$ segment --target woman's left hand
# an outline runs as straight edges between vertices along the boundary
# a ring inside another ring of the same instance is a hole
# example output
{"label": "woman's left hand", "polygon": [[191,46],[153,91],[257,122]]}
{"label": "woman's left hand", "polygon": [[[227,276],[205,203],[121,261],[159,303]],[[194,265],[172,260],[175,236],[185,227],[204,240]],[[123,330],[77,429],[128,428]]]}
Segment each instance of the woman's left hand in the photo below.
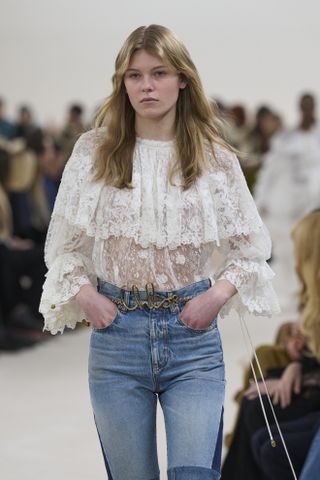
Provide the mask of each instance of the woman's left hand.
{"label": "woman's left hand", "polygon": [[231,296],[236,293],[236,289],[231,283],[226,280],[219,280],[211,288],[188,301],[180,314],[181,321],[191,328],[196,329],[206,329],[217,315],[222,307]]}

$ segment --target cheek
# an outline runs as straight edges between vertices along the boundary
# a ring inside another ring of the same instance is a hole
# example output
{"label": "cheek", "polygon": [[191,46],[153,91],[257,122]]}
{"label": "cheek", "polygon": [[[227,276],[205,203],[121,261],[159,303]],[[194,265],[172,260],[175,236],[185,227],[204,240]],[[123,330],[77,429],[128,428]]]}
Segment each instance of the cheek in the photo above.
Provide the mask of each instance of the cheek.
{"label": "cheek", "polygon": [[135,104],[136,102],[136,93],[134,88],[130,85],[131,86],[126,86],[126,92],[128,97],[131,104]]}
{"label": "cheek", "polygon": [[179,91],[180,91],[179,87],[175,84],[168,84],[170,85],[166,85],[163,90],[163,93],[168,100],[171,101],[176,101],[179,95]]}

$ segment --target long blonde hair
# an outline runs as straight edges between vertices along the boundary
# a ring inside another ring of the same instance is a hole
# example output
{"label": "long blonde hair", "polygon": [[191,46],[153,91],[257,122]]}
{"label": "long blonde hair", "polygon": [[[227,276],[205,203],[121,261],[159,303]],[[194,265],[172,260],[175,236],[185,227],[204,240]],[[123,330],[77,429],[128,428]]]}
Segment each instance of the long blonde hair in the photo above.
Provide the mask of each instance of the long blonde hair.
{"label": "long blonde hair", "polygon": [[301,288],[299,294],[299,305],[301,313],[300,327],[307,340],[307,344],[310,350],[315,357],[320,361],[320,208],[303,217],[297,224],[292,231],[292,237],[294,242],[296,270],[301,283]]}
{"label": "long blonde hair", "polygon": [[131,105],[125,90],[124,81],[124,76],[134,53],[142,49],[153,55],[160,57],[166,64],[175,70],[180,77],[187,82],[186,88],[180,90],[176,108],[175,133],[177,159],[169,174],[169,179],[172,183],[173,174],[180,169],[184,180],[183,189],[188,189],[202,173],[207,164],[206,143],[214,156],[213,144],[218,143],[231,151],[235,151],[221,138],[222,123],[217,114],[213,110],[205,95],[198,72],[185,46],[169,29],[160,25],[140,26],[130,34],[117,56],[115,64],[115,72],[112,78],[113,90],[97,113],[95,127],[107,126],[106,134],[96,150],[95,163],[97,171],[95,180],[103,179],[107,183],[119,188],[132,188],[132,177],[133,155],[136,140],[135,123],[135,111]]}

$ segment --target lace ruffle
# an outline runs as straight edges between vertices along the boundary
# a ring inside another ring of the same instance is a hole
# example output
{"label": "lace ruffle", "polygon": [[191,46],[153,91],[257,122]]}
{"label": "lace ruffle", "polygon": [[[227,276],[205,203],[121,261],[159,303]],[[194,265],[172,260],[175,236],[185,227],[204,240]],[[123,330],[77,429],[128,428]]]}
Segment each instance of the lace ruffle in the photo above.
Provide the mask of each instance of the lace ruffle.
{"label": "lace ruffle", "polygon": [[79,291],[82,285],[91,284],[97,286],[97,278],[92,270],[92,265],[91,261],[79,253],[70,253],[58,256],[51,266],[49,271],[46,275],[46,279],[43,286],[43,293],[41,299],[39,310],[45,318],[45,324],[43,330],[47,330],[54,334],[58,332],[63,333],[65,326],[74,329],[77,323],[85,319],[85,315],[76,301],[75,296]]}
{"label": "lace ruffle", "polygon": [[237,157],[221,147],[216,147],[216,160],[208,153],[210,168],[208,172],[200,178],[192,188],[185,192],[180,189],[181,178],[176,177],[176,186],[168,185],[167,174],[175,155],[173,142],[161,142],[161,149],[157,142],[142,140],[137,141],[134,157],[133,172],[133,190],[116,188],[92,181],[94,171],[92,159],[98,140],[93,130],[81,136],[65,169],[62,184],[53,214],[63,216],[73,225],[85,231],[87,235],[104,239],[111,236],[132,238],[143,247],[153,246],[174,249],[181,245],[191,244],[197,247],[205,243],[214,242],[219,246],[220,240],[232,236],[258,231],[262,224],[249,192],[239,180],[242,174]]}

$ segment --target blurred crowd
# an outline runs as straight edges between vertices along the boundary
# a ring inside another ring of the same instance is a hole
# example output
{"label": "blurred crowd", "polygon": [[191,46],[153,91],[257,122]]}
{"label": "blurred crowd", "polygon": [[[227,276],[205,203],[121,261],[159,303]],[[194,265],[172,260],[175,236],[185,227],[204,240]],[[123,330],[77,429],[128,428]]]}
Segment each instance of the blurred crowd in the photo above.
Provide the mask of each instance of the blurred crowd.
{"label": "blurred crowd", "polygon": [[39,303],[46,270],[44,262],[44,246],[47,230],[64,166],[72,151],[75,142],[79,136],[89,128],[83,121],[83,107],[75,104],[70,107],[65,125],[57,131],[39,126],[34,120],[30,107],[24,105],[19,109],[16,121],[7,119],[4,99],[0,99],[0,306],[0,350],[16,350],[33,345],[50,337],[47,332],[42,332],[43,320],[38,311]]}
{"label": "blurred crowd", "polygon": [[[260,105],[253,114],[243,105],[227,105],[220,101],[212,101],[212,109],[219,109],[222,119],[221,132],[227,141],[237,149],[239,160],[249,188],[253,195],[260,214],[270,232],[273,244],[271,265],[276,274],[275,285],[282,309],[282,320],[286,320],[274,344],[260,347],[257,351],[274,405],[289,444],[294,469],[308,479],[318,478],[311,473],[319,469],[320,429],[320,191],[320,128],[316,118],[316,99],[310,92],[300,96],[298,104],[299,110],[295,126],[288,128],[278,113],[268,105]],[[84,109],[79,103],[68,107],[65,124],[57,129],[38,125],[29,106],[21,106],[15,120],[7,119],[5,100],[0,98],[0,350],[15,351],[55,337],[48,332],[42,332],[43,321],[38,309],[46,268],[44,262],[44,247],[47,230],[63,170],[78,137],[93,125],[84,121]],[[222,480],[292,478],[292,472],[283,446],[275,454],[265,429],[258,399],[257,385],[252,383],[252,373],[249,369],[245,372],[243,388],[234,398],[239,404],[239,411],[234,430],[226,436],[227,454],[222,473]],[[281,441],[273,419],[269,418],[273,435],[279,445]],[[299,228],[292,242],[292,232],[298,222]],[[262,396],[266,396],[265,385],[260,384]]]}

